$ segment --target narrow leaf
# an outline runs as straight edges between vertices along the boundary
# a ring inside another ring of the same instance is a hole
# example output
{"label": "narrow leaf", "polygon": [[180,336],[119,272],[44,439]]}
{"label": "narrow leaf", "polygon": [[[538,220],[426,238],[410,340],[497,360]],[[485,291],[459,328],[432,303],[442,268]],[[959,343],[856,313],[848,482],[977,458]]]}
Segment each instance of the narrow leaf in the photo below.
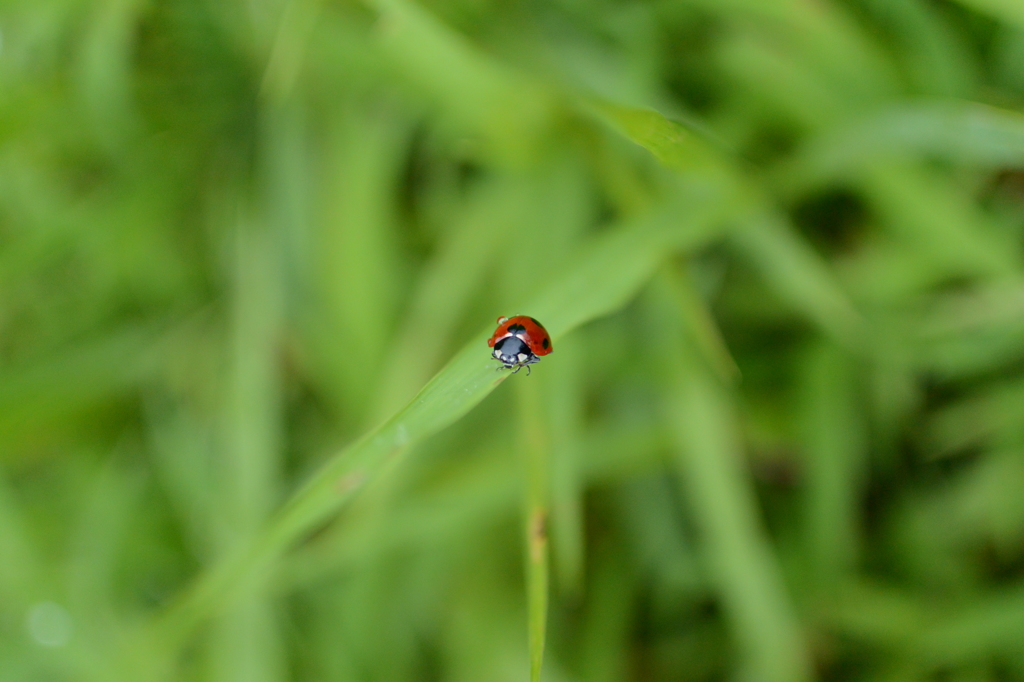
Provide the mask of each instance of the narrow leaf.
{"label": "narrow leaf", "polygon": [[[509,375],[495,371],[495,363],[486,350],[487,330],[474,338],[441,370],[403,410],[330,459],[284,506],[256,539],[208,570],[161,616],[156,625],[170,649],[178,645],[205,619],[221,609],[251,577],[266,569],[288,548],[335,513],[356,492],[412,444],[454,423],[482,400]],[[695,204],[684,218],[677,204],[597,238],[534,304],[520,309],[543,319],[555,340],[590,320],[609,313],[630,299],[668,253],[681,248],[692,248],[718,234],[721,209],[718,203]]]}

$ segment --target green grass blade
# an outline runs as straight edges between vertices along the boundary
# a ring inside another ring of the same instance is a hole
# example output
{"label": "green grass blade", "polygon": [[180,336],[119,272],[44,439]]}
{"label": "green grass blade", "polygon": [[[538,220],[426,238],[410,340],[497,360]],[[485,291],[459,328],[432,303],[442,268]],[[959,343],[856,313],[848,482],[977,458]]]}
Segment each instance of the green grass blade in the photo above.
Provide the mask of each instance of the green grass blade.
{"label": "green grass blade", "polygon": [[935,96],[965,96],[975,88],[978,79],[977,64],[972,57],[967,44],[946,22],[940,11],[932,5],[922,0],[906,0],[896,3],[885,0],[869,0],[864,4],[872,18],[897,36],[893,42],[901,49],[902,60],[906,65],[906,71],[917,89]]}
{"label": "green grass blade", "polygon": [[27,525],[4,472],[0,469],[0,554],[6,558],[0,565],[0,595],[6,604],[22,611],[32,598],[37,597],[40,591],[40,584],[48,577],[42,569],[43,565],[39,558],[27,531]]}
{"label": "green grass blade", "polygon": [[856,569],[861,552],[859,487],[867,474],[866,437],[857,399],[859,394],[855,364],[846,352],[829,343],[819,343],[812,347],[803,363],[803,401],[806,484],[804,513],[806,550],[808,557],[809,579],[826,591]]}
{"label": "green grass blade", "polygon": [[683,268],[670,281],[674,298],[696,346],[709,366],[718,374],[719,379],[726,383],[732,383],[740,379],[740,371],[727,346],[715,321],[696,288],[688,270]]}
{"label": "green grass blade", "polygon": [[[396,415],[329,460],[283,507],[256,539],[207,571],[158,620],[157,625],[173,648],[179,645],[198,624],[221,609],[247,579],[268,568],[290,546],[334,514],[359,489],[382,470],[390,459],[401,455],[409,445],[443,429],[465,415],[509,375],[495,371],[495,363],[485,348],[490,329],[474,338]],[[609,313],[630,299],[668,253],[704,243],[720,232],[721,205],[693,203],[684,216],[676,206],[597,238],[537,302],[520,309],[543,320],[556,342],[558,338],[590,320]]]}
{"label": "green grass blade", "polygon": [[542,395],[538,382],[517,381],[516,391],[522,438],[521,448],[524,461],[526,480],[524,499],[524,530],[526,569],[526,585],[528,616],[528,640],[531,682],[539,682],[542,667],[545,644],[548,606],[549,556],[548,526],[549,508],[549,465],[550,437],[541,411]]}
{"label": "green grass blade", "polygon": [[[399,498],[384,520],[371,513],[356,513],[355,505],[367,506],[367,498],[380,496],[367,490],[337,524],[292,552],[285,559],[286,567],[278,582],[281,592],[289,592],[300,586],[318,582],[370,559],[376,553],[437,545],[508,517],[522,506],[520,466],[509,457],[506,442],[500,441],[477,451],[439,487],[432,487],[428,494]],[[639,475],[657,465],[666,446],[664,440],[652,424],[616,424],[612,423],[582,438],[578,448],[585,455],[578,460],[573,480],[562,488],[581,492],[591,485],[605,485],[621,476]],[[530,379],[542,378],[550,387],[549,412],[559,411],[554,404],[559,398],[560,364],[544,365],[542,372]],[[560,472],[557,460],[552,467],[552,548],[555,553],[560,540],[557,511]],[[552,415],[551,421],[553,456],[558,457],[559,420]],[[559,342],[559,363],[564,362],[566,342]],[[369,536],[376,537],[371,547],[363,540]]]}
{"label": "green grass blade", "polygon": [[603,102],[591,104],[620,132],[652,153],[660,162],[689,180],[694,176],[701,177],[719,192],[728,192],[739,207],[747,206],[751,210],[741,219],[742,227],[734,232],[735,242],[761,269],[770,285],[784,298],[842,343],[854,345],[859,337],[860,319],[844,293],[829,271],[828,266],[795,232],[781,213],[773,209],[752,180],[744,176],[743,170],[705,137],[651,110],[635,109]]}
{"label": "green grass blade", "polygon": [[546,408],[551,434],[551,527],[553,562],[558,581],[559,591],[570,598],[578,599],[581,595],[583,583],[585,544],[583,497],[585,450],[583,439],[585,431],[585,371],[585,348],[582,343],[572,343],[579,336],[573,335],[559,345],[559,363],[553,363],[543,374],[544,386],[548,397]]}
{"label": "green grass blade", "polygon": [[582,662],[582,680],[589,682],[617,682],[628,679],[631,662],[629,655],[628,643],[632,634],[631,615],[633,607],[631,585],[618,578],[618,571],[623,570],[628,559],[616,547],[606,545],[596,548],[589,593],[592,600],[580,626],[580,655]]}
{"label": "green grass blade", "polygon": [[[392,414],[414,396],[440,364],[451,341],[452,333],[485,277],[502,244],[503,237],[520,222],[528,219],[526,207],[532,198],[523,182],[513,176],[496,178],[473,188],[460,215],[451,220],[454,224],[438,252],[424,269],[415,291],[410,308],[403,317],[378,388],[371,414],[381,420]],[[424,339],[422,331],[427,325],[436,331]]]}
{"label": "green grass blade", "polygon": [[994,18],[1024,29],[1024,5],[1017,0],[957,0],[958,3],[966,7],[989,15]]}
{"label": "green grass blade", "polygon": [[709,570],[709,577],[723,605],[741,656],[740,666],[747,677],[773,682],[793,682],[812,678],[809,652],[784,586],[780,569],[765,531],[749,474],[744,468],[740,428],[729,393],[706,367],[694,358],[684,321],[667,284],[659,279],[653,292],[650,313],[655,320],[657,354],[666,373],[665,419],[674,441],[675,461],[696,524],[703,540],[702,548]]}
{"label": "green grass blade", "polygon": [[[395,204],[411,126],[406,116],[390,114],[346,103],[351,112],[332,121],[325,145],[329,150],[321,164],[327,177],[312,212],[318,219],[310,232],[317,249],[307,256],[312,265],[306,273],[313,298],[303,316],[303,327],[317,359],[314,371],[337,404],[336,410],[352,422],[362,422],[366,407],[364,390],[375,381],[386,357],[404,271],[398,246],[399,223]],[[302,272],[306,263],[295,263],[295,269]],[[352,356],[361,357],[361,362],[351,363]],[[436,370],[438,365],[431,363],[430,370]]]}
{"label": "green grass blade", "polygon": [[268,102],[283,102],[290,96],[300,75],[306,55],[308,41],[314,28],[321,9],[321,0],[289,0],[284,6],[260,86],[260,93]]}
{"label": "green grass blade", "polygon": [[699,131],[693,126],[686,126],[679,122],[671,120],[655,110],[630,107],[603,100],[591,99],[581,101],[584,110],[595,114],[627,138],[651,152],[664,166],[691,179],[706,183],[730,186],[736,181],[735,172],[730,161],[722,149],[716,147],[706,132]]}
{"label": "green grass blade", "polygon": [[683,198],[676,203],[639,219],[630,226],[593,241],[557,283],[539,296],[528,307],[530,314],[543,321],[553,336],[560,336],[585,323],[614,311],[626,303],[649,277],[659,262],[668,254],[677,250],[690,251],[707,243],[723,233],[723,220],[733,208],[726,205],[726,197],[720,196],[710,200]]}
{"label": "green grass blade", "polygon": [[408,78],[436,101],[461,127],[483,137],[484,147],[501,163],[520,164],[533,151],[540,132],[546,129],[554,109],[552,96],[535,83],[489,57],[456,32],[414,2],[403,0],[365,0],[365,4],[380,13],[381,30],[378,35],[382,50]]}
{"label": "green grass blade", "polygon": [[751,216],[742,227],[733,233],[733,241],[741,252],[761,271],[767,282],[780,297],[817,324],[838,342],[847,347],[856,347],[862,337],[862,321],[837,281],[833,277],[826,262],[798,235],[785,217],[777,211],[769,209]]}
{"label": "green grass blade", "polygon": [[958,613],[939,619],[921,632],[912,644],[923,660],[935,670],[944,669],[978,660],[1018,654],[1024,646],[1024,586],[1019,581],[978,599]]}
{"label": "green grass blade", "polygon": [[777,182],[783,192],[790,195],[827,185],[874,161],[899,156],[938,156],[957,162],[997,167],[1024,165],[1024,115],[1017,112],[972,102],[946,101],[901,106],[880,111],[844,126],[835,128],[808,142],[798,154],[777,171]]}
{"label": "green grass blade", "polygon": [[68,421],[72,415],[99,400],[106,399],[153,376],[166,358],[168,339],[160,339],[157,326],[127,325],[123,328],[109,331],[102,337],[83,342],[50,357],[0,369],[0,434],[9,439],[23,432],[33,433],[33,428],[41,425],[52,428]]}
{"label": "green grass blade", "polygon": [[[228,553],[250,541],[265,522],[278,493],[276,486],[280,478],[281,438],[281,381],[277,353],[283,312],[279,252],[272,237],[263,226],[239,225],[235,252],[233,316],[229,358],[231,362],[224,405],[223,448],[218,452],[221,478],[218,499],[222,516],[229,520],[228,533],[218,539],[220,552]],[[255,580],[246,584],[238,599],[216,621],[211,632],[211,676],[215,679],[232,679],[274,682],[282,677],[281,634],[274,607],[267,597],[265,583]]]}
{"label": "green grass blade", "polygon": [[922,253],[935,267],[937,278],[948,278],[950,273],[1011,278],[1019,268],[1018,259],[1010,242],[975,204],[970,192],[961,187],[959,182],[946,178],[922,165],[890,163],[877,163],[858,176],[865,193],[880,222],[905,242],[918,244]]}

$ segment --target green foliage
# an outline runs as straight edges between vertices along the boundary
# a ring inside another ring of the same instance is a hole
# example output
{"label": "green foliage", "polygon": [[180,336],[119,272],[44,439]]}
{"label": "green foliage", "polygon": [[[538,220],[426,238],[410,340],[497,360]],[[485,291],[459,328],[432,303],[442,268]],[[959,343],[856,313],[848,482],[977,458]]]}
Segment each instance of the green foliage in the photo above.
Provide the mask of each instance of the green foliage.
{"label": "green foliage", "polygon": [[[0,5],[0,682],[31,680],[382,680],[605,680],[1024,679],[1024,26],[1017,1],[825,0],[818,2],[525,2],[369,0],[38,2]],[[556,349],[528,374],[497,371],[485,342],[497,316],[523,313],[544,321]]]}

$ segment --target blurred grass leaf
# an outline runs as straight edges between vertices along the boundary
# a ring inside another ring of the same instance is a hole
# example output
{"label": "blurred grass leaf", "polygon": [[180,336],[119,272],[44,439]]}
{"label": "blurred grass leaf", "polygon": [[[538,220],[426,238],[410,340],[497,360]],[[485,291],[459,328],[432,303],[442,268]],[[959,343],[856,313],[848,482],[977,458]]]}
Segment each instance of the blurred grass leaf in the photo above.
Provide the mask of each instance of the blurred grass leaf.
{"label": "blurred grass leaf", "polygon": [[656,112],[602,103],[597,103],[597,109],[608,115],[625,135],[649,151],[670,169],[684,173],[684,177],[695,171],[729,197],[724,200],[737,204],[735,220],[739,225],[730,232],[740,247],[762,270],[779,294],[845,344],[858,344],[861,322],[851,304],[823,261],[794,233],[779,212],[769,207],[767,198],[762,196],[751,179],[746,178],[736,165],[707,142]]}
{"label": "blurred grass leaf", "polygon": [[701,546],[711,581],[722,600],[747,674],[778,682],[812,678],[810,654],[783,583],[781,572],[759,518],[753,490],[743,464],[734,411],[728,392],[694,356],[690,348],[693,343],[666,280],[657,280],[651,296],[652,317],[658,320],[656,345],[671,373],[666,378],[665,420],[674,442],[676,465],[702,539]]}
{"label": "blurred grass leaf", "polygon": [[778,171],[779,183],[787,193],[806,192],[844,177],[874,161],[897,159],[901,157],[936,156],[960,163],[985,165],[991,167],[1024,166],[1024,114],[974,102],[949,101],[922,103],[883,110],[853,122],[833,128],[812,139]]}
{"label": "blurred grass leaf", "polygon": [[1020,27],[1024,27],[1024,6],[1014,0],[956,0],[961,4],[971,9],[977,10],[990,15],[995,18]]}

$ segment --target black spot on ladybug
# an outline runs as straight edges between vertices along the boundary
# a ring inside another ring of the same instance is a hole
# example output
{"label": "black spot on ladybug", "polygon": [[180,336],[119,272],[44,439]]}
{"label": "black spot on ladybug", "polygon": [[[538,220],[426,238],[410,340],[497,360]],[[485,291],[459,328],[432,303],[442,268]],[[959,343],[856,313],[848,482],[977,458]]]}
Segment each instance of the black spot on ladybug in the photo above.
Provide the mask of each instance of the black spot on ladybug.
{"label": "black spot on ladybug", "polygon": [[512,334],[517,334],[521,332],[525,332],[526,330],[524,326],[519,324],[514,324],[508,327],[508,332]]}
{"label": "black spot on ladybug", "polygon": [[545,349],[549,348],[550,344],[549,340],[548,338],[544,338],[542,342],[542,347]]}
{"label": "black spot on ladybug", "polygon": [[536,325],[543,328],[543,326],[539,321],[534,318],[530,317],[529,319]]}

